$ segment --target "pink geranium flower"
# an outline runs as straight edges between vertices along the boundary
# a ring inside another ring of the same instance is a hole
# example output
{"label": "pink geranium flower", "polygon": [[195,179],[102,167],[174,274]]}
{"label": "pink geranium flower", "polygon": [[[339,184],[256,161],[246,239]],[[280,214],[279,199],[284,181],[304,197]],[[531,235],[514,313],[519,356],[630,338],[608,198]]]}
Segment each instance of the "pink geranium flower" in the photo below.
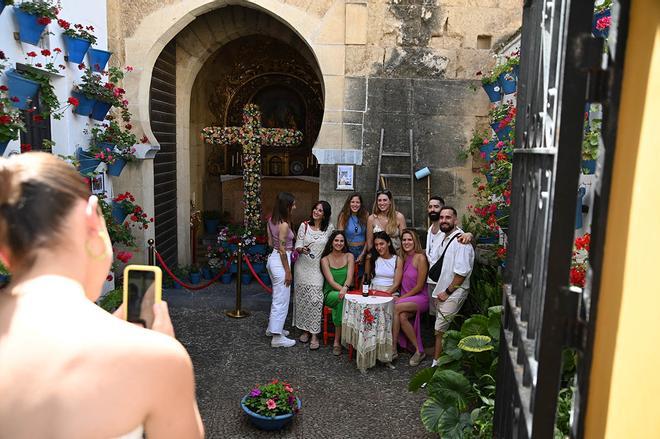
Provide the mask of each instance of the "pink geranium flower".
{"label": "pink geranium flower", "polygon": [[275,409],[277,406],[277,405],[273,399],[269,399],[266,404],[268,409],[271,410]]}

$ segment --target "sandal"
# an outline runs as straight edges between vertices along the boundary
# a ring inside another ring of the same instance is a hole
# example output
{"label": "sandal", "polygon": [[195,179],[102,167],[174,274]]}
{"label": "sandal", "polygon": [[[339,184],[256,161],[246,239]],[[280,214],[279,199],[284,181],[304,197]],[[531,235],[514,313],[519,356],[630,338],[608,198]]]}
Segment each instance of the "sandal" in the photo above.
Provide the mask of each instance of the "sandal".
{"label": "sandal", "polygon": [[319,349],[319,341],[317,340],[313,340],[310,342],[309,349],[311,350],[315,350]]}
{"label": "sandal", "polygon": [[333,348],[333,355],[338,356],[342,355],[341,354],[342,349],[340,345],[334,345]]}
{"label": "sandal", "polygon": [[299,340],[302,343],[306,343],[309,341],[310,337],[309,333],[303,332],[304,333],[300,335]]}

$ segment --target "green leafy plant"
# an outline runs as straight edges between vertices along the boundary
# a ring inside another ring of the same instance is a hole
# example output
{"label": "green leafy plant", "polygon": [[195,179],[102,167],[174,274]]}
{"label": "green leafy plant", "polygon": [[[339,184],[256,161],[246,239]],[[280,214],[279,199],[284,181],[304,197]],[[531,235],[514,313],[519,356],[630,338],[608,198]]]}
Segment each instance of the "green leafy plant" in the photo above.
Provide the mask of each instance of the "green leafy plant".
{"label": "green leafy plant", "polygon": [[[18,139],[19,131],[25,131],[25,125],[20,112],[12,103],[11,97],[8,94],[8,88],[4,85],[0,85],[0,142],[4,142]],[[8,65],[8,61],[4,53],[0,50],[0,77]]]}
{"label": "green leafy plant", "polygon": [[107,311],[111,313],[115,311],[121,304],[123,300],[123,293],[122,289],[118,288],[110,291],[101,297],[99,304],[100,307]]}
{"label": "green leafy plant", "polygon": [[58,24],[63,30],[62,34],[73,38],[77,38],[82,39],[88,41],[92,44],[96,43],[97,39],[94,34],[94,27],[90,25],[86,26],[79,24],[72,24],[63,19],[58,19]]}
{"label": "green leafy plant", "polygon": [[604,0],[601,4],[597,5],[595,5],[594,10],[595,13],[599,13],[611,8],[612,2],[612,0]]}
{"label": "green leafy plant", "polygon": [[10,273],[7,268],[6,268],[2,262],[0,262],[0,275],[9,275]]}
{"label": "green leafy plant", "polygon": [[[136,158],[135,153],[136,151],[135,146],[138,142],[137,136],[130,131],[131,125],[126,123],[123,127],[117,122],[113,116],[107,116],[108,121],[102,124],[97,124],[93,126],[89,132],[91,135],[91,146],[89,150],[92,154],[104,153],[105,161],[112,162],[117,158],[121,158],[127,161],[131,161]],[[106,142],[115,146],[109,151],[107,147],[103,148],[100,144]]]}
{"label": "green leafy plant", "polygon": [[592,126],[589,130],[584,133],[582,144],[582,160],[596,160],[598,157],[599,140],[601,133],[600,124]]}
{"label": "green leafy plant", "polygon": [[[28,0],[20,2],[19,8],[25,12],[39,17],[39,24],[45,25],[49,24],[52,20],[56,19],[61,9],[59,2],[54,2],[50,0]],[[9,4],[6,1],[5,4]]]}
{"label": "green leafy plant", "polygon": [[275,379],[266,384],[256,386],[250,390],[245,401],[245,406],[253,412],[263,416],[272,417],[297,412],[298,408],[293,387],[287,382]]}

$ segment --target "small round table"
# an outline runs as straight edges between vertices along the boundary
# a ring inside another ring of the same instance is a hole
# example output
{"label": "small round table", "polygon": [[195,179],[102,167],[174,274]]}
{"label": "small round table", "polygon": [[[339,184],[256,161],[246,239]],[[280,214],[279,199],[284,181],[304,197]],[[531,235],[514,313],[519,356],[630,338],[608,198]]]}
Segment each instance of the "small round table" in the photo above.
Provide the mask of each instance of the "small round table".
{"label": "small round table", "polygon": [[374,366],[377,360],[389,364],[392,360],[392,322],[394,307],[393,297],[371,296],[366,297],[356,294],[347,294],[344,298],[341,342],[345,347],[351,345],[355,348],[357,367],[362,371]]}

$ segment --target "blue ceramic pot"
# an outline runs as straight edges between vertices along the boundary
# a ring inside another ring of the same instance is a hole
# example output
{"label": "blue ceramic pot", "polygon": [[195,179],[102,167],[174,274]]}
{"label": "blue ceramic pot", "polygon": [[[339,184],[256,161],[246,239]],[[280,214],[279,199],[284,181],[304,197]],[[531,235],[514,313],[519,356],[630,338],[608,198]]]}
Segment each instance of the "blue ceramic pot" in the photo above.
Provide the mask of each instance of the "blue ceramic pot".
{"label": "blue ceramic pot", "polygon": [[607,17],[611,16],[610,8],[605,10],[594,14],[593,18],[592,27],[592,34],[596,37],[600,37],[604,38],[608,37],[609,31],[609,27],[602,30],[597,30],[597,24],[598,20]]}
{"label": "blue ceramic pot", "polygon": [[512,130],[512,128],[510,124],[506,126],[499,130],[497,128],[499,125],[499,120],[498,122],[492,123],[491,126],[493,130],[496,134],[499,140],[503,141],[508,139],[510,134]]}
{"label": "blue ceramic pot", "polygon": [[491,102],[494,103],[501,101],[502,97],[502,90],[500,85],[497,81],[489,84],[482,84],[483,89],[485,90]]}
{"label": "blue ceramic pot", "polygon": [[590,175],[595,174],[596,170],[596,160],[582,160],[582,173],[586,175]]}
{"label": "blue ceramic pot", "polygon": [[9,97],[15,97],[20,100],[17,102],[11,102],[15,107],[22,110],[27,110],[29,106],[28,101],[33,101],[36,97],[40,87],[39,83],[31,80],[24,77],[14,69],[11,69],[6,72],[8,92],[7,93]]}
{"label": "blue ceramic pot", "polygon": [[203,278],[207,280],[211,279],[212,277],[210,272],[210,268],[207,266],[203,266],[201,269],[201,273]]}
{"label": "blue ceramic pot", "polygon": [[206,232],[210,234],[214,234],[218,232],[217,231],[220,221],[219,219],[205,219],[204,222]]}
{"label": "blue ceramic pot", "polygon": [[121,158],[116,158],[114,162],[108,166],[107,173],[111,176],[116,176],[114,177],[120,176],[126,164],[127,163],[125,159]]}
{"label": "blue ceramic pot", "polygon": [[502,88],[504,94],[510,94],[516,92],[516,79],[513,72],[505,72],[499,75],[499,82]]}
{"label": "blue ceramic pot", "polygon": [[201,274],[200,272],[194,273],[191,272],[189,276],[190,276],[190,280],[192,284],[199,284],[201,281]]}
{"label": "blue ceramic pot", "polygon": [[485,159],[488,160],[490,159],[490,156],[493,152],[496,144],[497,143],[493,140],[488,143],[488,144],[480,146],[480,152],[484,153],[485,155]]}
{"label": "blue ceramic pot", "polygon": [[252,280],[252,274],[249,272],[245,273],[242,273],[241,276],[241,283],[244,285],[249,285]]}
{"label": "blue ceramic pot", "polygon": [[100,49],[90,48],[87,53],[88,57],[89,64],[91,69],[96,72],[102,72],[105,68],[109,60],[112,55],[112,52],[107,51]]}
{"label": "blue ceramic pot", "polygon": [[98,121],[103,121],[108,113],[112,106],[111,104],[106,102],[100,101],[95,101],[91,114],[91,118]]}
{"label": "blue ceramic pot", "polygon": [[8,146],[9,140],[5,141],[0,142],[0,156],[2,156],[3,155],[5,151],[7,146]]}
{"label": "blue ceramic pot", "polygon": [[84,61],[84,57],[91,45],[90,41],[80,38],[74,37],[67,35],[62,36],[67,53],[68,61],[76,64],[80,64]]}
{"label": "blue ceramic pot", "polygon": [[583,226],[583,214],[582,212],[583,200],[586,194],[586,186],[581,186],[578,190],[577,196],[576,217],[575,229],[581,229]]}
{"label": "blue ceramic pot", "polygon": [[231,273],[235,273],[239,270],[237,270],[238,267],[236,262],[232,262],[230,266],[229,272]]}
{"label": "blue ceramic pot", "polygon": [[221,277],[221,281],[223,284],[227,284],[231,283],[232,279],[232,274],[228,272],[225,272]]}
{"label": "blue ceramic pot", "polygon": [[76,151],[76,155],[79,162],[79,169],[80,173],[85,174],[93,172],[96,168],[101,162],[101,160],[94,158],[94,156],[86,151],[82,150],[82,148],[78,148]]}
{"label": "blue ceramic pot", "polygon": [[266,245],[264,244],[255,244],[246,251],[250,254],[262,254],[266,252]]}
{"label": "blue ceramic pot", "polygon": [[[244,404],[249,395],[246,395],[241,401],[241,406],[243,410],[249,417],[251,423],[260,429],[270,431],[280,430],[290,423],[296,413],[291,413],[272,417],[268,417],[260,415],[252,411]],[[296,401],[298,410],[301,410],[301,403],[300,399],[296,397]]]}
{"label": "blue ceramic pot", "polygon": [[477,239],[477,243],[484,244],[494,244],[498,242],[498,237],[495,235],[488,235],[486,236],[481,236]]}
{"label": "blue ceramic pot", "polygon": [[117,203],[113,202],[112,205],[112,216],[114,220],[115,220],[117,224],[122,224],[126,218],[127,214],[124,210],[120,203]]}
{"label": "blue ceramic pot", "polygon": [[23,42],[34,45],[38,44],[42,34],[47,25],[43,25],[38,23],[39,17],[24,11],[18,6],[14,7],[16,22],[17,20],[19,31],[19,39]]}
{"label": "blue ceramic pot", "polygon": [[74,113],[84,116],[89,117],[91,113],[96,102],[96,100],[88,98],[82,93],[76,92],[72,92],[72,97],[76,98],[79,102],[78,106],[73,109]]}

